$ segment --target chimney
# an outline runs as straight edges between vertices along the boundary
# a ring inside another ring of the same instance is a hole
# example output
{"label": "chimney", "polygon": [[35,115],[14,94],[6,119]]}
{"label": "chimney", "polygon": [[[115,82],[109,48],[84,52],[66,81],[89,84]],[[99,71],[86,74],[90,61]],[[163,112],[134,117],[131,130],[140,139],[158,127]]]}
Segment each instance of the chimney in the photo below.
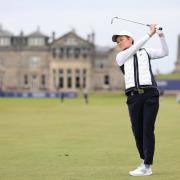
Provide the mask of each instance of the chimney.
{"label": "chimney", "polygon": [[93,31],[91,35],[91,43],[93,43],[94,45],[95,41],[95,32]]}
{"label": "chimney", "polygon": [[21,30],[20,32],[20,36],[23,37],[24,36],[24,32]]}
{"label": "chimney", "polygon": [[91,35],[89,34],[87,34],[87,41],[90,42],[91,42]]}
{"label": "chimney", "polygon": [[56,33],[53,31],[52,34],[52,43],[55,39]]}

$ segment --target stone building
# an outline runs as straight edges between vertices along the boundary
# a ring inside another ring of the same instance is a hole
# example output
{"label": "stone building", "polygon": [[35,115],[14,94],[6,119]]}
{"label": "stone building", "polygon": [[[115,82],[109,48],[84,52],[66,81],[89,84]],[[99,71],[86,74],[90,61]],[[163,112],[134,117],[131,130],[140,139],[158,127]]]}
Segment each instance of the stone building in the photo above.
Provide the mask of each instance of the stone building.
{"label": "stone building", "polygon": [[178,37],[178,43],[177,56],[176,67],[175,65],[176,68],[174,72],[175,73],[180,73],[180,34]]}
{"label": "stone building", "polygon": [[115,56],[117,49],[98,47],[94,44],[95,34],[92,33],[85,39],[77,35],[77,33],[73,30],[65,34],[58,38],[55,38],[55,34],[54,32],[50,38],[42,33],[39,28],[34,32],[26,36],[22,31],[18,36],[0,27],[0,90],[8,92],[47,92],[62,91],[69,92],[73,91],[77,92],[85,88],[91,91],[100,90],[98,91],[110,90],[114,91],[124,89],[123,77],[115,61]]}

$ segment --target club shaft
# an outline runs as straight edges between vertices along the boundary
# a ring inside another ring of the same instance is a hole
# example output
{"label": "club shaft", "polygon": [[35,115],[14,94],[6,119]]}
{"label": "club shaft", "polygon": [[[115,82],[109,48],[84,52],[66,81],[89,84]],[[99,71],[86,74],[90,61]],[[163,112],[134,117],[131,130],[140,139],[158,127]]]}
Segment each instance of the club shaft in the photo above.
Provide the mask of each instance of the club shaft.
{"label": "club shaft", "polygon": [[[111,21],[111,25],[113,23],[114,19],[119,19],[125,21],[132,22],[130,23],[135,23],[141,25],[148,26],[149,28],[150,24],[145,24],[140,22],[134,21],[131,20],[118,17],[113,17]],[[163,28],[162,27],[158,27],[158,30],[162,30]]]}
{"label": "club shaft", "polygon": [[148,25],[140,22],[134,21],[127,19],[117,17],[117,19],[119,19],[130,22],[142,25],[146,26]]}

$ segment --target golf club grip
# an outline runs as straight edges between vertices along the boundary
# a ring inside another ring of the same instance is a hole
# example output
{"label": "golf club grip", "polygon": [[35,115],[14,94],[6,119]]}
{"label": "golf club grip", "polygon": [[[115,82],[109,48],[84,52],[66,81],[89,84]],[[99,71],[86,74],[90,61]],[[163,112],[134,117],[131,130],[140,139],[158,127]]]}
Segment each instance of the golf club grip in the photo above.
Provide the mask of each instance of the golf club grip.
{"label": "golf club grip", "polygon": [[162,27],[158,27],[158,30],[163,30],[163,28]]}
{"label": "golf club grip", "polygon": [[[158,27],[157,25],[157,30],[161,30],[162,32],[163,28],[162,27]],[[146,26],[150,27],[150,24],[146,24]]]}

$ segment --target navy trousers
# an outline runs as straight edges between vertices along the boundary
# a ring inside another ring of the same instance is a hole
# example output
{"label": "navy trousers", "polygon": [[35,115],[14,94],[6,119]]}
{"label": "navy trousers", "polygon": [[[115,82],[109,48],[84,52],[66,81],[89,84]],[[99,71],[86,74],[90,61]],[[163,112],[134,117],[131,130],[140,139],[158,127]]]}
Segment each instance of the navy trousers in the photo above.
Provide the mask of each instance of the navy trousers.
{"label": "navy trousers", "polygon": [[144,160],[144,164],[153,164],[153,160],[155,147],[155,137],[154,132],[155,126],[155,122],[159,107],[159,93],[157,89],[154,89],[150,88],[152,89],[148,89],[142,94],[131,94],[133,93],[128,94],[127,102],[133,133],[135,138],[136,144],[140,157],[140,158]]}

